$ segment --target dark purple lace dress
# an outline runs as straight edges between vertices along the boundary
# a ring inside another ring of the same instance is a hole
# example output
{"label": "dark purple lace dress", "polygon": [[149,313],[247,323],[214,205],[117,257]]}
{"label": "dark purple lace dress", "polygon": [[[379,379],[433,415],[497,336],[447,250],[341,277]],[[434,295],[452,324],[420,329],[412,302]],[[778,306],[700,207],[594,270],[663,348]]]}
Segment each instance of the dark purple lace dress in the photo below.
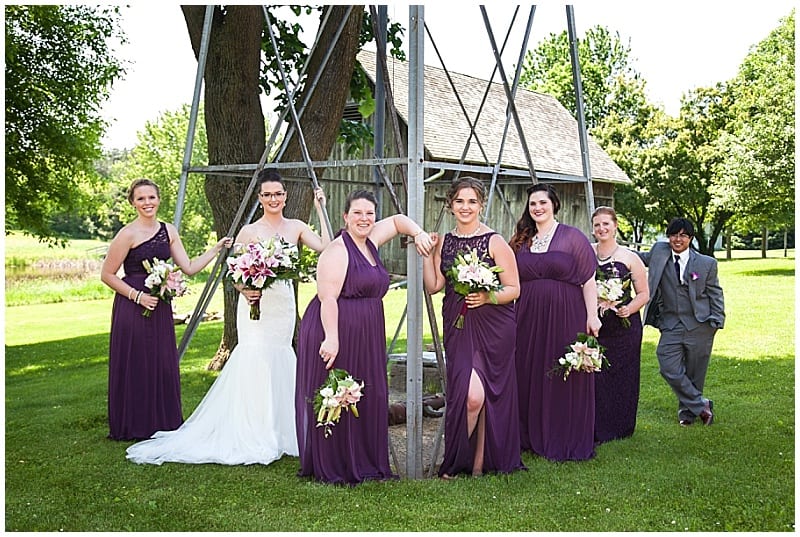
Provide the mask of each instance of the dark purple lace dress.
{"label": "dark purple lace dress", "polygon": [[[116,292],[112,310],[109,352],[108,413],[110,430],[109,437],[116,440],[130,440],[147,439],[157,431],[175,430],[182,422],[179,364],[171,305],[160,301],[150,317],[141,316],[144,308]],[[155,257],[165,260],[171,257],[168,232],[165,224],[161,223],[159,230],[152,238],[130,250],[123,263],[125,275],[122,279],[134,288],[148,292],[144,284],[147,274],[141,261]]]}
{"label": "dark purple lace dress", "polygon": [[[453,326],[462,308],[464,297],[455,292],[448,279],[442,305],[444,340],[447,374],[445,428],[445,452],[439,475],[472,474],[477,435],[468,436],[466,403],[471,374],[474,369],[482,384],[485,394],[484,408],[485,428],[483,472],[507,473],[524,468],[520,456],[518,407],[514,363],[516,324],[513,304],[496,305],[490,304],[467,310],[462,329]],[[445,235],[442,247],[441,271],[445,275],[454,262],[456,255],[474,249],[491,267],[496,264],[489,254],[489,241],[494,232],[474,237],[460,238],[449,233]]]}
{"label": "dark purple lace dress", "polygon": [[587,238],[579,229],[559,223],[546,253],[533,253],[525,245],[516,254],[522,291],[516,309],[517,316],[516,363],[519,398],[521,448],[555,461],[590,459],[594,454],[594,374],[572,372],[565,381],[561,374],[548,374],[555,367],[557,359],[565,354],[567,346],[575,341],[578,333],[586,331],[586,309],[581,286],[592,277],[597,267],[594,252]]}
{"label": "dark purple lace dress", "polygon": [[[605,354],[611,366],[595,375],[595,440],[597,444],[611,440],[631,436],[635,429],[640,386],[640,361],[643,330],[640,313],[630,316],[630,327],[625,327],[621,319],[612,311],[607,311],[601,319],[602,325],[598,340],[607,349]],[[616,270],[618,277],[625,277],[630,271],[623,262],[614,261],[600,265],[600,269],[608,275],[612,276],[612,270]]]}
{"label": "dark purple lace dress", "polygon": [[316,427],[316,416],[313,409],[313,398],[328,373],[318,351],[325,335],[320,318],[320,300],[315,296],[310,302],[300,322],[298,342],[295,402],[296,425],[300,462],[299,476],[311,476],[321,482],[355,485],[366,480],[383,480],[398,477],[392,473],[389,462],[387,355],[384,313],[382,299],[388,290],[390,278],[379,258],[377,249],[370,240],[367,244],[377,264],[373,266],[357,247],[347,232],[342,232],[341,236],[347,249],[349,259],[345,278],[338,300],[339,351],[333,367],[348,371],[353,377],[365,383],[362,398],[358,405],[359,418],[344,412],[339,421],[332,429],[332,435],[325,439],[323,429]]}

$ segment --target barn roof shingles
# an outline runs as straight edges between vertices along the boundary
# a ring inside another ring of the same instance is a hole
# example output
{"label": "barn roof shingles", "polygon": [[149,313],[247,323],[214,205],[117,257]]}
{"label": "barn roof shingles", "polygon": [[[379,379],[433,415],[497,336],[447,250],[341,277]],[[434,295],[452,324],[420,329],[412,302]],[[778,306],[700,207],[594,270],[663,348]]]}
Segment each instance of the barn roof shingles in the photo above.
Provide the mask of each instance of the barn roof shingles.
{"label": "barn roof shingles", "polygon": [[[533,165],[537,173],[548,172],[583,177],[577,121],[553,96],[518,88],[515,102]],[[443,69],[426,65],[424,69],[425,84],[424,99],[424,144],[433,161],[459,162],[469,135],[470,128]],[[466,163],[483,165],[497,161],[506,119],[507,99],[501,82],[493,82],[476,127],[476,133],[486,155],[485,159],[478,145],[473,138],[466,157]],[[590,168],[593,180],[630,183],[627,175],[590,136],[589,141]],[[486,88],[487,81],[450,71],[450,76],[471,121],[474,121]],[[408,63],[387,57],[390,81],[397,109],[404,122],[408,120]],[[509,125],[507,138],[501,160],[502,166],[509,168],[528,169],[513,117]],[[376,53],[362,50],[357,58],[374,83]]]}

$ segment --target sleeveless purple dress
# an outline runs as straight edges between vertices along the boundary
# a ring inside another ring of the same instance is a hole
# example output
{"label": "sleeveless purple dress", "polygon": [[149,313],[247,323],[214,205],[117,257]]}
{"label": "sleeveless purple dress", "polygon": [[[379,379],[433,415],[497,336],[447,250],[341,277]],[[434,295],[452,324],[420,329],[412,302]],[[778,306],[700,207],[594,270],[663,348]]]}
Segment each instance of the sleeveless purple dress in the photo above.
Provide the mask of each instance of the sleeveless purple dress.
{"label": "sleeveless purple dress", "polygon": [[[466,310],[463,329],[455,328],[454,323],[461,310],[464,297],[456,293],[448,278],[442,305],[444,338],[447,372],[444,457],[438,475],[472,474],[477,435],[468,436],[466,403],[471,373],[474,369],[482,383],[485,394],[484,411],[485,417],[484,460],[483,472],[507,473],[524,468],[520,456],[518,405],[514,363],[516,324],[513,304],[496,305],[490,304]],[[474,250],[492,267],[495,263],[488,253],[490,239],[494,232],[474,237],[460,238],[450,233],[445,235],[442,249],[441,272],[446,273],[452,266],[457,254]]]}
{"label": "sleeveless purple dress", "polygon": [[299,476],[311,476],[321,482],[355,485],[366,480],[383,480],[398,477],[392,473],[389,462],[387,355],[384,313],[382,299],[388,290],[390,278],[379,258],[377,248],[369,239],[367,244],[377,264],[373,267],[345,230],[341,235],[348,252],[348,265],[345,278],[338,300],[339,351],[333,367],[346,370],[356,379],[365,383],[362,398],[358,405],[359,418],[345,412],[332,430],[332,435],[325,439],[323,428],[316,427],[316,418],[313,408],[313,397],[329,373],[318,353],[324,334],[320,316],[320,300],[314,296],[299,323],[295,402],[297,435],[300,463]]}
{"label": "sleeveless purple dress", "polygon": [[546,252],[533,254],[525,245],[516,254],[522,291],[517,302],[516,366],[519,396],[521,447],[553,461],[590,459],[595,455],[594,448],[594,374],[572,372],[565,382],[562,375],[548,373],[555,367],[557,359],[565,354],[567,346],[575,341],[578,333],[586,331],[586,309],[581,286],[595,274],[596,262],[594,252],[587,238],[579,229],[563,224],[559,224]]}
{"label": "sleeveless purple dress", "polygon": [[[109,351],[108,409],[110,438],[117,440],[136,440],[150,438],[155,431],[175,430],[183,422],[181,405],[179,364],[171,305],[160,301],[149,317],[142,316],[143,307],[116,292],[112,309]],[[137,290],[149,291],[144,285],[147,274],[141,261],[155,257],[165,261],[171,256],[167,226],[162,222],[158,231],[154,236],[129,251],[123,263],[125,275],[122,279]]]}
{"label": "sleeveless purple dress", "polygon": [[[626,327],[613,311],[607,311],[601,319],[602,325],[598,339],[605,348],[610,367],[595,374],[595,440],[597,444],[611,440],[631,436],[635,429],[640,387],[640,362],[643,331],[640,313],[629,316],[630,326]],[[613,265],[620,277],[625,277],[630,271],[624,263],[614,260]],[[606,274],[611,275],[612,262],[599,265]]]}

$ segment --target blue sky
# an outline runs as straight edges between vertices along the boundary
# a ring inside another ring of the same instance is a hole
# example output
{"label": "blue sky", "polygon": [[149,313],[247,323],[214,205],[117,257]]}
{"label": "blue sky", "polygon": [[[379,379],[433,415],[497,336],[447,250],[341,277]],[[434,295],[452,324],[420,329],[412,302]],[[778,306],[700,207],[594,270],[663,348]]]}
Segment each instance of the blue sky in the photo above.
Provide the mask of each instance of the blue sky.
{"label": "blue sky", "polygon": [[[635,68],[646,80],[649,99],[671,114],[677,113],[682,95],[695,88],[710,86],[733,77],[750,48],[768,35],[796,4],[793,0],[769,0],[744,10],[740,5],[722,1],[669,2],[574,2],[575,25],[579,39],[590,26],[601,25],[618,32],[624,41],[629,39]],[[196,67],[179,4],[166,2],[155,5],[135,1],[129,8],[123,8],[123,26],[130,42],[119,50],[119,55],[129,63],[126,79],[116,84],[102,114],[112,124],[103,142],[106,148],[131,148],[136,142],[136,132],[142,129],[146,121],[155,121],[161,113],[177,109],[192,99]],[[460,3],[456,19],[450,1],[425,4],[424,18],[448,70],[488,79],[494,65],[494,58],[478,3]],[[547,35],[566,30],[566,13],[564,3],[537,4],[528,48],[532,49]],[[504,67],[510,74],[518,57],[530,6],[520,7],[503,60]],[[496,40],[500,43],[510,24],[515,5],[496,1],[486,11]],[[408,4],[389,4],[389,17],[408,27]],[[433,47],[426,43],[426,63],[439,65]],[[308,43],[313,41],[313,28],[309,27]]]}

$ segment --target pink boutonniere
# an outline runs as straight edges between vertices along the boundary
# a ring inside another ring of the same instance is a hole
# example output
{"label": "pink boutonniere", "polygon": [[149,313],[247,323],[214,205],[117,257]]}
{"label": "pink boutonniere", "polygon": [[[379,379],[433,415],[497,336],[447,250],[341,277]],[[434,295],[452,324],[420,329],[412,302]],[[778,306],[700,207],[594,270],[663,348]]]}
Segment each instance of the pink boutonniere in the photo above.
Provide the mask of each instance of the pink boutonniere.
{"label": "pink boutonniere", "polygon": [[699,277],[698,273],[694,272],[691,272],[690,276],[692,281],[694,281],[698,279]]}

